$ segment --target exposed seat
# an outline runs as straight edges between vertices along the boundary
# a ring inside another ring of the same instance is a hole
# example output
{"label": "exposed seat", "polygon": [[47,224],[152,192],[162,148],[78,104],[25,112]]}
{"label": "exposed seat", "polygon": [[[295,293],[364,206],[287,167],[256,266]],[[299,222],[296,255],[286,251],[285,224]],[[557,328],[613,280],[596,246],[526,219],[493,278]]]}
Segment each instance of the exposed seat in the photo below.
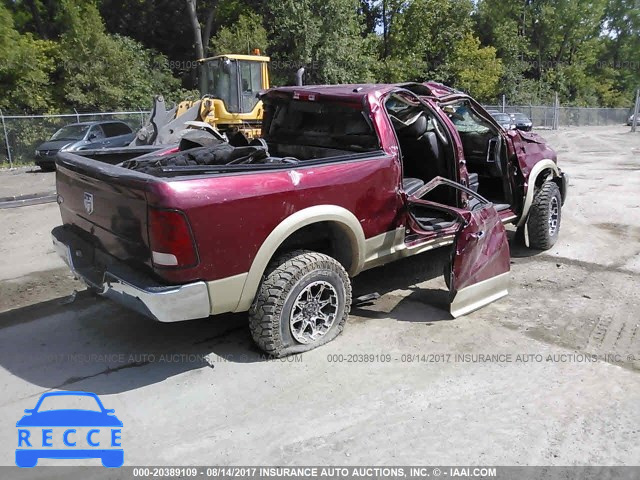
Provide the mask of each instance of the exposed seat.
{"label": "exposed seat", "polygon": [[[506,210],[510,209],[512,207],[508,204],[494,203],[492,201],[493,208],[499,213]],[[472,211],[482,207],[483,204],[477,199],[475,198],[471,198],[469,204],[469,209],[472,210]]]}
{"label": "exposed seat", "polygon": [[426,183],[422,180],[417,178],[403,178],[403,189],[408,196],[412,195],[420,189]]}
{"label": "exposed seat", "polygon": [[453,226],[457,223],[446,218],[434,217],[420,217],[416,216],[415,219],[425,231],[439,231]]}
{"label": "exposed seat", "polygon": [[478,173],[471,173],[470,171],[468,175],[469,179],[469,188],[475,192],[478,193],[479,183],[479,177]]}
{"label": "exposed seat", "polygon": [[498,212],[501,212],[510,208],[511,208],[509,204],[505,204],[495,203],[493,205],[494,209]]}

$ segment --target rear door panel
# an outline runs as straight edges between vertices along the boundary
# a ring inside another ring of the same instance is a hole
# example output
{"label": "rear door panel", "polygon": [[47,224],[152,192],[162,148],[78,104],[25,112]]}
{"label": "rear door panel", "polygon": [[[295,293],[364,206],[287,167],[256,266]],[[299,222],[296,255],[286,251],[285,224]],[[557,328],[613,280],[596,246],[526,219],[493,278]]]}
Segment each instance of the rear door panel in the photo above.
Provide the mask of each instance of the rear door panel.
{"label": "rear door panel", "polygon": [[[426,241],[440,236],[455,235],[455,242],[449,274],[451,297],[450,312],[454,318],[464,315],[507,295],[508,277],[510,266],[510,254],[506,232],[499,215],[491,203],[473,191],[453,181],[437,177],[422,188],[413,196],[408,198],[409,208],[431,207],[449,212],[452,218],[458,218],[455,225],[435,232],[421,228],[421,221],[410,212],[409,226],[414,234],[422,236]],[[446,185],[459,190],[473,198],[472,208],[462,209],[425,200],[420,198],[440,185]]]}
{"label": "rear door panel", "polygon": [[510,255],[506,231],[497,213],[491,204],[486,204],[481,208],[466,213],[466,224],[457,234],[452,265],[451,284],[452,302],[449,310],[454,318],[466,314],[507,295],[510,264]]}

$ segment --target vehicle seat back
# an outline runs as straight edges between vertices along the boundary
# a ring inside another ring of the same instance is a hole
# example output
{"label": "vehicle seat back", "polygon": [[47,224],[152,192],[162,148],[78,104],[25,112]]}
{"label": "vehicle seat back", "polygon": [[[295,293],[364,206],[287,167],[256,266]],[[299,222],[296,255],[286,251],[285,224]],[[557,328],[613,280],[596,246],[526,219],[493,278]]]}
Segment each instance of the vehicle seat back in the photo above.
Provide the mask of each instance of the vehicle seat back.
{"label": "vehicle seat back", "polygon": [[408,196],[412,195],[416,192],[426,183],[421,179],[408,177],[403,179],[403,189]]}
{"label": "vehicle seat back", "polygon": [[427,181],[438,176],[442,176],[446,178],[448,176],[447,171],[445,154],[441,144],[435,132],[431,131],[424,133],[420,139],[420,141],[425,146],[429,157],[426,162],[424,162],[430,175]]}

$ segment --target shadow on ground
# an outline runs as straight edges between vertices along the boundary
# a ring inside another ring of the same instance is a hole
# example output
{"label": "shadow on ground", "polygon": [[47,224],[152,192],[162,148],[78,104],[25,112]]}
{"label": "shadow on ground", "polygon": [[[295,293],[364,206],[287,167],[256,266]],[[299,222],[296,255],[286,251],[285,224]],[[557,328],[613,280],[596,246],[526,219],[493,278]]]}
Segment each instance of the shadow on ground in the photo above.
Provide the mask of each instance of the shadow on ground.
{"label": "shadow on ground", "polygon": [[86,389],[77,385],[90,381],[94,393],[105,394],[131,390],[159,382],[185,372],[205,367],[214,369],[222,362],[254,363],[268,359],[255,347],[248,332],[246,315],[223,315],[206,319],[166,324],[155,322],[103,299],[93,297],[87,292],[80,292],[74,302],[64,305],[65,299],[53,300],[0,314],[0,366],[25,381],[46,388],[69,390]]}
{"label": "shadow on ground", "polygon": [[[95,393],[106,394],[132,390],[193,370],[208,368],[214,369],[226,362],[248,364],[270,360],[254,344],[249,333],[246,314],[223,315],[200,320],[166,324],[158,323],[85,292],[80,292],[72,303],[63,299],[51,300],[0,314],[0,366],[21,379],[44,388],[69,390],[86,389],[87,382]],[[425,286],[419,284],[441,277],[448,258],[447,251],[440,249],[365,272],[353,280],[354,298],[375,292],[382,296],[369,304],[353,305],[351,322],[361,322],[376,318],[390,318],[396,321],[419,322],[428,325],[451,318],[448,311],[449,293],[442,281]]]}
{"label": "shadow on ground", "polygon": [[[379,294],[380,298],[372,302],[353,305],[351,313],[365,319],[378,318],[392,318],[397,321],[417,322],[429,324],[439,321],[452,319],[448,310],[449,300],[449,292],[446,288],[443,278],[443,273],[449,257],[449,247],[391,263],[363,273],[353,281],[354,298],[371,293]],[[437,278],[441,278],[439,289],[417,285]]]}

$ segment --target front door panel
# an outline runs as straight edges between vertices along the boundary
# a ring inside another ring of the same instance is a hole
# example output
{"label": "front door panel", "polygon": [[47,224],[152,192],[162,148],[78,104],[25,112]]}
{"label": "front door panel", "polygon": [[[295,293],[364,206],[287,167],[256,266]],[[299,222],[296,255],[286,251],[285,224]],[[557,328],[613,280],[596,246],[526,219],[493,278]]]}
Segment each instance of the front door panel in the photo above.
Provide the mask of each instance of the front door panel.
{"label": "front door panel", "polygon": [[490,203],[467,213],[468,220],[456,237],[451,276],[451,286],[452,300],[450,311],[453,317],[464,315],[498,299],[507,295],[508,280],[510,267],[510,254],[506,232],[498,214]]}

